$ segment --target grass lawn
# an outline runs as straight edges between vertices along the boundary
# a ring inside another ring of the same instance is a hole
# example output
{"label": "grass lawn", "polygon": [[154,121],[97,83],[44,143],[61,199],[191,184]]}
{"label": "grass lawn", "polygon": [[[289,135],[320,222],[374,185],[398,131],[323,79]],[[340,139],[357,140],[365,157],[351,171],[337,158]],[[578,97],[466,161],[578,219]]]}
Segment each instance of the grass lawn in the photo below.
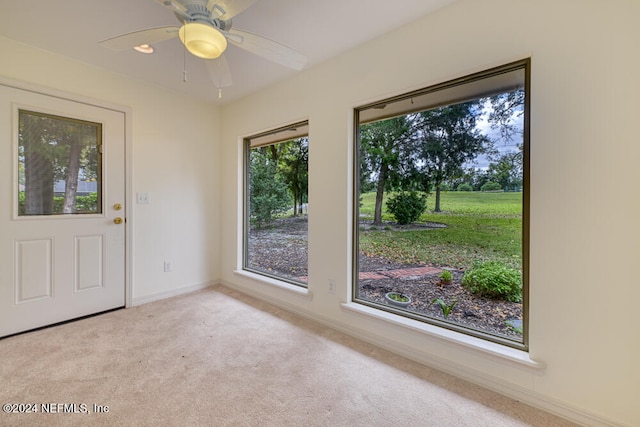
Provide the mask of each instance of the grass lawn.
{"label": "grass lawn", "polygon": [[[419,222],[435,222],[447,224],[447,228],[420,230],[398,231],[381,229],[377,231],[360,231],[360,250],[368,254],[388,258],[398,262],[431,264],[465,269],[471,266],[474,260],[497,260],[521,270],[522,244],[522,193],[442,192],[441,197],[441,208],[443,212],[434,213],[435,194],[431,194],[427,200],[427,210],[420,218]],[[360,218],[373,220],[375,193],[364,193],[361,198]],[[383,205],[383,221],[394,221],[394,217],[386,211],[386,196]]]}

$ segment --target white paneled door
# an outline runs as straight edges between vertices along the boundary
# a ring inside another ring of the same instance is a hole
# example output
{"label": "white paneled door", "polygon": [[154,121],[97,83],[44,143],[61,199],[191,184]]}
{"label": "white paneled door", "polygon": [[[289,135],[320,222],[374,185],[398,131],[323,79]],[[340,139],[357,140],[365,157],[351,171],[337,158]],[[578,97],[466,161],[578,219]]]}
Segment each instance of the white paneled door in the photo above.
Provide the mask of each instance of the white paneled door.
{"label": "white paneled door", "polygon": [[0,235],[0,337],[123,306],[125,302],[125,117],[124,112],[7,85],[0,84]]}

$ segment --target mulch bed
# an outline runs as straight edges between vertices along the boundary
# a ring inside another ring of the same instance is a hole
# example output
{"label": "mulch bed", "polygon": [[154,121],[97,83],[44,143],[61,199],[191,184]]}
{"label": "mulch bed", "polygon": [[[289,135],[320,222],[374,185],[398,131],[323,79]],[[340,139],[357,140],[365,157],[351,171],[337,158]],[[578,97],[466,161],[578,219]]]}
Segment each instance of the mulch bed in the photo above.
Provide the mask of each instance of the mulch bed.
{"label": "mulch bed", "polygon": [[[399,292],[410,296],[412,301],[406,310],[422,315],[444,320],[442,310],[439,305],[430,303],[438,297],[448,304],[458,301],[445,321],[519,341],[523,340],[521,332],[514,329],[508,321],[513,322],[522,319],[522,304],[480,297],[465,291],[460,282],[465,271],[438,266],[434,266],[451,271],[453,278],[451,284],[443,285],[437,273],[415,276],[381,278],[360,280],[358,291],[358,299],[385,304],[384,296],[388,292]],[[249,266],[253,269],[299,281],[305,281],[307,274],[307,224],[306,217],[280,218],[270,226],[260,229],[252,228],[249,237]],[[361,253],[359,259],[360,272],[378,272],[384,276],[386,271],[424,266],[428,264],[402,264],[378,257],[367,256]],[[393,224],[386,224],[387,229],[393,229]],[[431,224],[422,228],[435,226]]]}

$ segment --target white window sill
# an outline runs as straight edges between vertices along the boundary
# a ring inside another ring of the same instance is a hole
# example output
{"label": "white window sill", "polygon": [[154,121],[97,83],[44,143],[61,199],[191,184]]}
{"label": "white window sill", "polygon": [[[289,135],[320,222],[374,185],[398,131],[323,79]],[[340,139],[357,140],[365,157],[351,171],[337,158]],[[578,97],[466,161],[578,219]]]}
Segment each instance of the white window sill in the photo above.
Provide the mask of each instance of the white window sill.
{"label": "white window sill", "polygon": [[270,277],[247,271],[243,270],[234,270],[234,273],[240,276],[244,277],[285,290],[293,293],[300,296],[304,296],[310,298],[312,297],[312,293],[309,289],[279,280]]}
{"label": "white window sill", "polygon": [[342,303],[343,309],[400,326],[405,327],[411,330],[447,341],[476,351],[492,358],[497,358],[512,363],[521,367],[525,367],[538,371],[542,371],[545,367],[544,363],[531,359],[528,352],[488,341],[480,338],[474,337],[458,332],[419,321],[353,302]]}

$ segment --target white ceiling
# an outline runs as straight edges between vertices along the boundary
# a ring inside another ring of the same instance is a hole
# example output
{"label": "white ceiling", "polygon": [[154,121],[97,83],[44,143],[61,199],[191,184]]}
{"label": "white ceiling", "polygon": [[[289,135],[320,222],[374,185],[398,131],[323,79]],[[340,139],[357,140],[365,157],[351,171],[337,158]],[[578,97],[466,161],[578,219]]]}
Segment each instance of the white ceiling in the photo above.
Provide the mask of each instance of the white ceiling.
{"label": "white ceiling", "polygon": [[[112,51],[99,45],[100,41],[121,34],[157,26],[179,25],[178,21],[171,11],[152,0],[0,0],[0,36],[50,51],[136,79],[143,80],[218,104],[230,102],[298,72],[270,62],[231,45],[224,54],[229,64],[233,81],[232,86],[223,89],[223,98],[218,100],[218,92],[201,60],[185,52],[178,38],[155,44],[155,54],[146,55],[133,51]],[[260,0],[233,19],[233,27],[262,35],[291,47],[305,54],[308,59],[306,69],[457,0]],[[183,82],[183,70],[186,63],[187,82]]]}

